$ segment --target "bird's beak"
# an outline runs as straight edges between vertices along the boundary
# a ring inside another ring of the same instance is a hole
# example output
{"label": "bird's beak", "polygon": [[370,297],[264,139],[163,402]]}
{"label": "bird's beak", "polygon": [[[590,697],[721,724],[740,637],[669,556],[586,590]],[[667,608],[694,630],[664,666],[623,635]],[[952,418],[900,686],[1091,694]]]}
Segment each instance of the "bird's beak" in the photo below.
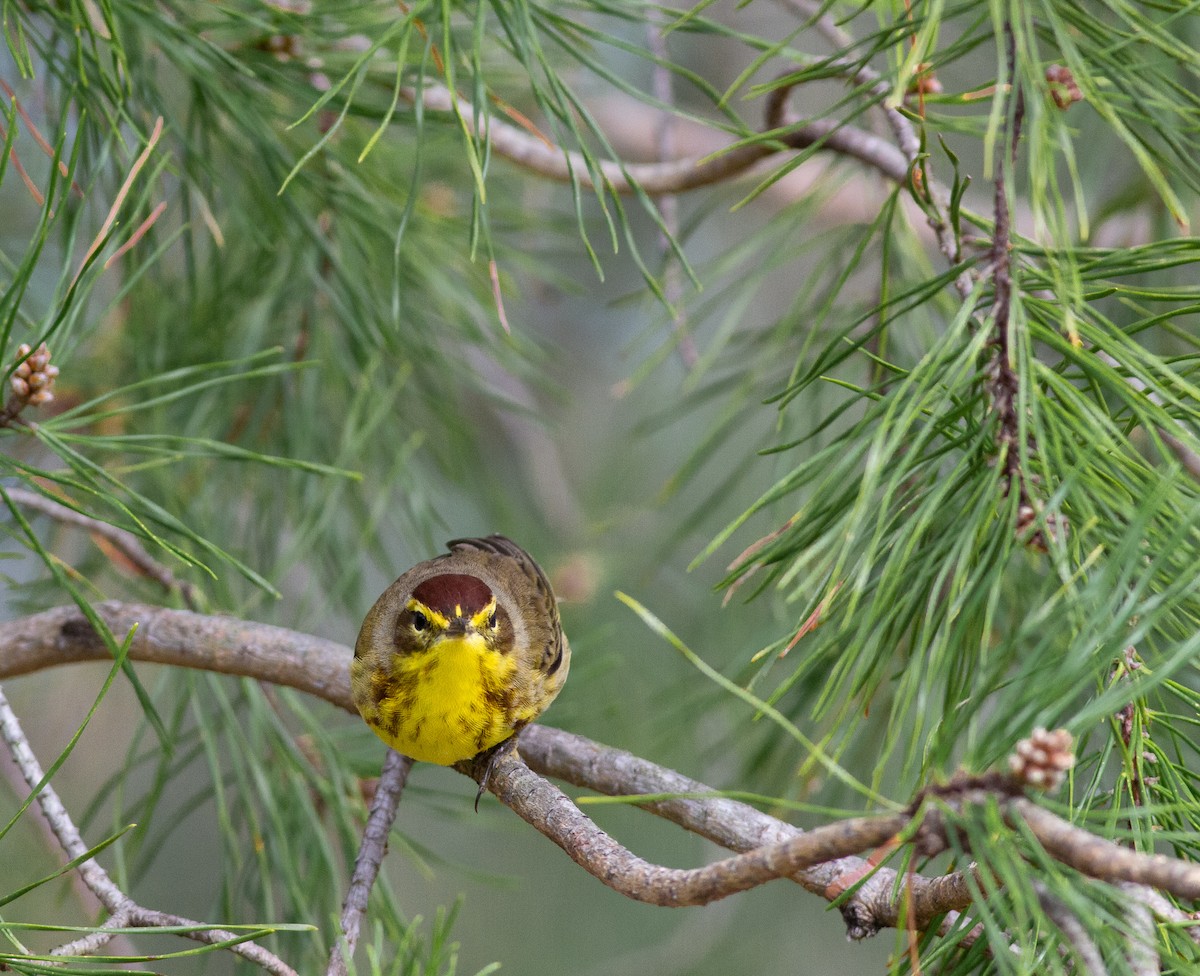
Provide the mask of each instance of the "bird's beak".
{"label": "bird's beak", "polygon": [[449,625],[446,630],[447,635],[457,636],[465,634],[470,628],[470,622],[467,618],[460,616],[455,616],[450,621]]}

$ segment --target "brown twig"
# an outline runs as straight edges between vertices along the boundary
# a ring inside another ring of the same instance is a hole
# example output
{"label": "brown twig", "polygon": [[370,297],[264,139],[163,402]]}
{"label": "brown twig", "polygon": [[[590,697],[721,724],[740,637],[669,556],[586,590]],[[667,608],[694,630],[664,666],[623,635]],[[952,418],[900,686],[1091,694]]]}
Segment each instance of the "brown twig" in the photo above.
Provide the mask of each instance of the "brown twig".
{"label": "brown twig", "polygon": [[[1023,483],[1020,476],[1019,425],[1017,409],[1020,382],[1011,359],[1010,337],[1012,288],[1010,242],[1010,215],[1007,196],[1006,163],[1009,156],[1015,161],[1023,111],[1023,101],[1019,93],[1007,135],[996,150],[996,172],[994,192],[994,228],[990,259],[993,279],[994,303],[994,375],[992,381],[992,405],[999,418],[998,441],[1005,456],[1005,469],[1010,488],[1017,485],[1025,502]],[[1014,71],[1015,43],[1011,27],[1006,22],[1005,31],[1008,48],[1008,69],[1010,80]]]}
{"label": "brown twig", "polygon": [[[855,127],[828,120],[816,120],[778,135],[778,140],[736,146],[706,159],[687,158],[665,162],[639,164],[599,160],[596,165],[604,187],[613,193],[630,194],[638,187],[651,196],[684,192],[721,182],[742,174],[755,163],[783,149],[806,148],[820,142],[829,149],[858,160],[897,182],[906,181],[909,165],[904,153],[888,142]],[[581,154],[550,145],[521,129],[495,119],[479,121],[469,103],[440,86],[430,85],[419,90],[405,89],[401,92],[410,102],[420,98],[425,109],[449,113],[457,109],[465,125],[471,126],[476,137],[488,136],[493,151],[536,174],[558,182],[576,182],[587,189],[596,187],[586,161]],[[783,87],[772,92],[768,99],[768,119],[782,119],[781,107],[791,88]],[[768,132],[776,128],[768,123]]]}
{"label": "brown twig", "polygon": [[387,840],[396,816],[399,802],[412,764],[411,759],[389,749],[386,754],[344,904],[341,919],[341,936],[331,951],[327,976],[345,976],[356,947],[362,920],[365,915],[369,896],[387,849]]}
{"label": "brown twig", "polygon": [[[7,699],[0,689],[0,732],[30,791],[41,786],[36,798],[42,813],[67,857],[72,860],[84,858],[75,868],[84,883],[111,915],[106,928],[138,927],[203,926],[199,922],[139,905],[121,890],[94,858],[86,857],[88,848],[50,782],[43,783],[44,773]],[[254,943],[242,941],[228,947],[230,951],[254,963],[275,976],[297,976],[294,970],[272,953]],[[218,928],[205,927],[181,934],[189,938],[210,944],[242,939],[240,935]],[[60,948],[59,954],[83,948],[94,950],[107,942],[111,934],[99,932]]]}
{"label": "brown twig", "polygon": [[992,358],[989,368],[988,390],[991,410],[996,416],[997,431],[995,440],[1004,464],[1004,494],[1017,496],[1017,533],[1032,547],[1045,551],[1057,528],[1066,523],[1050,518],[1039,528],[1040,505],[1034,500],[1023,462],[1037,448],[1032,433],[1022,429],[1022,378],[1013,357],[1012,338],[1012,301],[1013,291],[1010,216],[1007,175],[1010,163],[1015,164],[1024,114],[1023,90],[1015,81],[1015,39],[1010,23],[1003,26],[1006,41],[1009,88],[1015,95],[1010,118],[995,153],[994,224],[990,258],[993,289],[993,315]]}
{"label": "brown twig", "polygon": [[47,496],[25,489],[15,487],[7,489],[8,496],[19,505],[39,512],[59,522],[77,527],[103,539],[110,544],[136,568],[139,573],[153,580],[170,593],[178,592],[190,610],[197,610],[199,593],[194,585],[175,576],[169,569],[152,558],[134,533],[80,512]]}

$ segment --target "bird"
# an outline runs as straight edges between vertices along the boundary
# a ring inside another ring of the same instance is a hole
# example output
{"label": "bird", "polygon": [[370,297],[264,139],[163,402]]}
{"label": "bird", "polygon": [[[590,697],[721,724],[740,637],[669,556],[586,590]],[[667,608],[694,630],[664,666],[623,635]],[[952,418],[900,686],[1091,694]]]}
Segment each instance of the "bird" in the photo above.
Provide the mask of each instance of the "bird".
{"label": "bird", "polygon": [[544,712],[562,689],[570,668],[570,646],[562,631],[556,599],[545,573],[525,550],[502,535],[450,540],[447,552],[407,570],[382,593],[365,617],[356,643],[351,670],[352,698],[363,719],[385,744],[414,760],[450,766],[494,749],[481,778],[479,796],[484,791],[496,759],[515,745],[515,735]]}

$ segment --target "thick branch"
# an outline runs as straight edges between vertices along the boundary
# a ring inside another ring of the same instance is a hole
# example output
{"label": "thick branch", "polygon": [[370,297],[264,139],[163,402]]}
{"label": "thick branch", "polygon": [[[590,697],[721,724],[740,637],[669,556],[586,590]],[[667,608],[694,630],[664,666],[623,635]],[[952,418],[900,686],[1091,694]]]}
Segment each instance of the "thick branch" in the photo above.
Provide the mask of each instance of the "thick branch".
{"label": "thick branch", "polygon": [[[736,800],[706,795],[713,792],[709,786],[627,752],[602,745],[584,737],[535,724],[522,731],[519,751],[531,768],[544,775],[609,796],[681,794],[678,798],[648,801],[637,805],[727,849],[743,852],[782,843],[802,834],[802,830]],[[896,897],[896,872],[886,867],[876,869],[840,907],[851,938],[864,939],[887,927],[900,925],[902,904]],[[970,904],[970,891],[962,872],[934,878],[911,875],[911,900],[907,908],[910,922],[922,931],[936,918],[963,909]],[[871,864],[859,857],[843,856],[793,872],[790,877],[810,892],[829,899],[837,897],[873,870]]]}
{"label": "thick branch", "polygon": [[1182,898],[1193,900],[1200,899],[1200,865],[1160,855],[1147,855],[1099,837],[1056,816],[1026,799],[1018,798],[1012,801],[1011,808],[1030,829],[1044,849],[1054,858],[1088,876],[1108,882],[1130,882],[1170,892]]}

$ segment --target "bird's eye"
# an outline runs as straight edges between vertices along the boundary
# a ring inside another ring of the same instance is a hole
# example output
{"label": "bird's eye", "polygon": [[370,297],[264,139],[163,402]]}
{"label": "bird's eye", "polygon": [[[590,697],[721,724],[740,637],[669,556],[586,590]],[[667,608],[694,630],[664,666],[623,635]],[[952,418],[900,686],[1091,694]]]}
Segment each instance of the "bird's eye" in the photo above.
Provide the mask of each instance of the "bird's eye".
{"label": "bird's eye", "polygon": [[497,615],[494,610],[489,617],[488,622],[488,626],[491,628],[495,628],[497,625]]}
{"label": "bird's eye", "polygon": [[418,611],[413,611],[411,622],[412,628],[417,631],[423,631],[428,628],[429,623],[427,617],[422,613]]}

